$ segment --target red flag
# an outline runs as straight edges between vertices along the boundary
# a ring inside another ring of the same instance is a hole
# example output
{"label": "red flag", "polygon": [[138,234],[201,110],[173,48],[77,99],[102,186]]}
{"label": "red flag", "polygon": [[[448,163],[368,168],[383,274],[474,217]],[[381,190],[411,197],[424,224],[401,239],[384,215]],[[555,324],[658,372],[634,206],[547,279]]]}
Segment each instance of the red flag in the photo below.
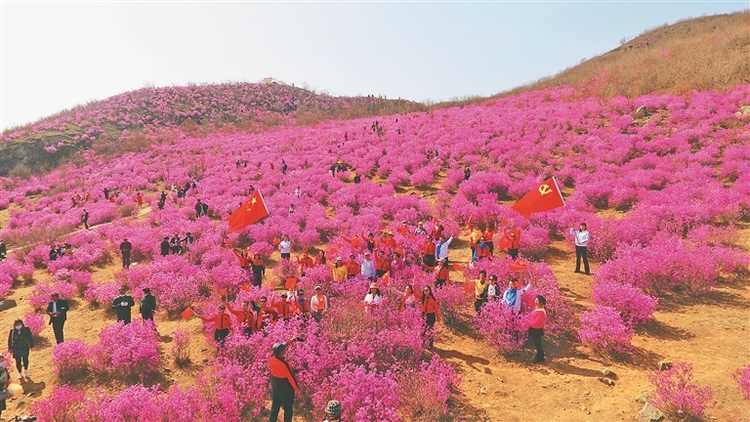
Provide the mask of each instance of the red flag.
{"label": "red flag", "polygon": [[267,216],[270,215],[264,200],[259,190],[256,190],[246,202],[237,210],[230,215],[228,219],[229,227],[228,225],[227,233],[233,232],[255,223]]}
{"label": "red flag", "polygon": [[181,312],[181,317],[186,320],[195,314],[191,308],[186,308],[185,310]]}
{"label": "red flag", "polygon": [[527,268],[526,262],[520,259],[510,264],[509,265],[509,269],[512,271],[525,271]]}
{"label": "red flag", "polygon": [[250,286],[246,283],[241,286],[241,290],[245,292],[249,292],[250,290]]}
{"label": "red flag", "polygon": [[531,214],[550,210],[555,208],[564,206],[565,203],[557,183],[554,176],[541,184],[523,197],[511,207],[528,219]]}
{"label": "red flag", "polygon": [[461,265],[456,263],[452,264],[452,266],[453,270],[460,271],[461,269]]}
{"label": "red flag", "polygon": [[287,290],[291,291],[295,290],[295,289],[297,282],[297,278],[295,277],[290,277],[286,279],[285,286]]}
{"label": "red flag", "polygon": [[474,285],[473,285],[469,283],[463,283],[463,288],[466,294],[467,293],[473,293],[475,292]]}
{"label": "red flag", "polygon": [[220,296],[225,296],[223,297],[227,296],[227,290],[222,288],[223,289],[219,289],[219,292],[218,290]]}

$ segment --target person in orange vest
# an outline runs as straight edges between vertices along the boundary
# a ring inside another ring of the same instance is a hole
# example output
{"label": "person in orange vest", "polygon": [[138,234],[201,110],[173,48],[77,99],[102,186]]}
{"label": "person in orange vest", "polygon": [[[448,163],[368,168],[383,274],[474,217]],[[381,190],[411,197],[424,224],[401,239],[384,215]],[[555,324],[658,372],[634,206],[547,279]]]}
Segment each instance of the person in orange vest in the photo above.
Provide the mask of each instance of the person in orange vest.
{"label": "person in orange vest", "polygon": [[304,251],[302,257],[298,257],[298,263],[300,267],[300,272],[303,277],[305,274],[305,270],[309,268],[314,268],[315,264],[314,260],[310,257],[307,251]]}
{"label": "person in orange vest", "polygon": [[374,260],[376,273],[376,278],[380,278],[385,274],[389,273],[390,269],[390,264],[389,260],[385,256],[384,251],[380,250],[377,254]]}
{"label": "person in orange vest", "polygon": [[444,285],[448,281],[449,277],[449,264],[447,258],[438,261],[438,265],[435,269],[435,288],[440,287]]}
{"label": "person in orange vest", "polygon": [[231,318],[225,311],[226,308],[224,304],[218,306],[218,313],[212,317],[205,317],[198,315],[200,319],[207,323],[212,321],[215,325],[214,338],[218,345],[222,346],[231,329]]}
{"label": "person in orange vest", "polygon": [[323,315],[328,309],[328,299],[322,292],[322,286],[315,286],[315,293],[312,297],[310,301],[310,306],[312,313],[313,318],[318,322],[322,319]]}
{"label": "person in orange vest", "polygon": [[236,310],[232,308],[231,303],[227,302],[226,305],[230,313],[232,313],[237,319],[238,325],[243,328],[243,333],[248,337],[252,335],[253,329],[255,325],[255,315],[249,307],[249,301],[243,301],[240,310]]}
{"label": "person in orange vest", "polygon": [[441,236],[442,236],[445,229],[444,228],[439,222],[436,222],[435,227],[430,237],[434,240],[440,240]]}
{"label": "person in orange vest", "polygon": [[278,316],[284,319],[288,319],[294,314],[295,310],[295,304],[287,300],[288,296],[287,293],[282,293],[280,296],[280,300],[276,301],[275,299],[271,305],[277,310]]}
{"label": "person in orange vest", "polygon": [[272,405],[269,418],[269,422],[277,422],[279,413],[282,405],[284,409],[284,422],[291,422],[293,418],[293,407],[295,395],[301,392],[293,370],[285,358],[286,351],[289,345],[298,340],[297,336],[286,342],[274,344],[272,348],[273,353],[269,360],[270,378],[272,390]]}
{"label": "person in orange vest", "polygon": [[520,230],[511,223],[503,229],[503,236],[508,249],[508,253],[510,257],[515,261],[518,257],[521,234]]}
{"label": "person in orange vest", "polygon": [[347,272],[347,278],[352,278],[360,274],[361,270],[360,264],[356,259],[356,255],[350,254],[350,259],[345,265]]}
{"label": "person in orange vest", "polygon": [[489,254],[490,256],[494,255],[494,238],[497,233],[497,227],[496,222],[494,216],[491,216],[488,224],[486,229],[483,233],[483,237],[489,249]]}
{"label": "person in orange vest", "polygon": [[437,321],[441,321],[441,317],[438,305],[431,288],[429,286],[425,286],[420,299],[420,310],[422,313],[423,318],[425,318],[426,326],[424,333],[428,339],[429,348],[432,349],[434,344],[434,326]]}
{"label": "person in orange vest", "polygon": [[276,322],[278,318],[278,312],[273,307],[269,306],[268,301],[266,296],[262,296],[259,300],[260,304],[258,304],[251,302],[252,307],[257,313],[254,327],[255,331],[259,331],[271,324]]}
{"label": "person in orange vest", "polygon": [[409,226],[408,228],[407,223],[405,220],[401,222],[401,226],[396,230],[403,236],[407,236],[409,233]]}

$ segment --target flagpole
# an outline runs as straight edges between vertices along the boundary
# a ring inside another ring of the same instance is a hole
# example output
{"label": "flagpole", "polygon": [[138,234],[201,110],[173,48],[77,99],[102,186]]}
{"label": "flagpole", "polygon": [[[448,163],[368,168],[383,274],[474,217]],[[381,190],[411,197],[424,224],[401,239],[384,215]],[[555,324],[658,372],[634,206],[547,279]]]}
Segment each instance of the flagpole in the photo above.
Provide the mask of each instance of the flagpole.
{"label": "flagpole", "polygon": [[269,218],[271,216],[269,208],[268,208],[261,192],[260,189],[257,189],[257,191],[267,213]]}
{"label": "flagpole", "polygon": [[566,206],[565,201],[562,195],[562,193],[558,183],[557,182],[555,177],[553,176],[552,175],[552,179],[555,185],[559,196],[563,203],[563,206]]}

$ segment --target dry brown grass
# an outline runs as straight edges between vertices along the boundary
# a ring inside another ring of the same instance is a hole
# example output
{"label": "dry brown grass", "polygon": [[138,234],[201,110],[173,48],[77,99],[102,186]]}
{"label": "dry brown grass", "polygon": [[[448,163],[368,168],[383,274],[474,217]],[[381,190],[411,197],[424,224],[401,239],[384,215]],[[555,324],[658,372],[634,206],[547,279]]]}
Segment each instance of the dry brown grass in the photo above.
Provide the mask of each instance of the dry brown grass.
{"label": "dry brown grass", "polygon": [[586,93],[604,97],[622,95],[630,98],[652,93],[684,94],[695,91],[726,91],[737,85],[750,83],[750,10],[729,14],[708,16],[680,21],[674,24],[649,30],[611,51],[563,71],[553,76],[499,94],[494,98],[559,86],[571,86],[583,89]]}

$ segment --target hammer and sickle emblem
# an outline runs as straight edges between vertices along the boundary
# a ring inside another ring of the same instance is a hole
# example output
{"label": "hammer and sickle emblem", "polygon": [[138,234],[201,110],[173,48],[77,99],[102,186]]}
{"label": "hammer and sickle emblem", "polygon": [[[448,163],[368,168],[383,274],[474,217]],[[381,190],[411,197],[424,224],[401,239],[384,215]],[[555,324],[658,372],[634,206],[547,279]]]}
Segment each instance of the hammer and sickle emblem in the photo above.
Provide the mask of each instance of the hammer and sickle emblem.
{"label": "hammer and sickle emblem", "polygon": [[541,195],[545,195],[551,193],[552,193],[552,191],[550,187],[546,184],[542,184],[539,188],[539,192]]}

